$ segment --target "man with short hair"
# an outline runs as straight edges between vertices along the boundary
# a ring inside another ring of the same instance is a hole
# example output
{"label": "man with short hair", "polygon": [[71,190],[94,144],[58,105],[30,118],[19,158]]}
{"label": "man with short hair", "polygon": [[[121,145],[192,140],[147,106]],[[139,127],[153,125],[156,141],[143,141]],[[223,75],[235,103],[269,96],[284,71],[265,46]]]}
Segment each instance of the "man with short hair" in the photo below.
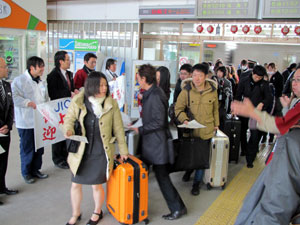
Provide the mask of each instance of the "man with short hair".
{"label": "man with short hair", "polygon": [[247,65],[248,63],[246,59],[243,59],[240,64],[240,67],[237,71],[238,77],[240,78],[242,73],[248,70],[248,66]]}
{"label": "man with short hair", "polygon": [[[11,89],[10,83],[6,82],[4,79],[8,77],[8,68],[6,63],[4,59],[0,57],[0,133],[8,136],[0,137],[0,142],[1,148],[6,152],[0,153],[0,193],[4,193],[10,195],[16,194],[19,192],[16,190],[10,190],[6,187],[5,178],[6,173],[7,169],[10,141],[10,130],[12,130],[13,120],[14,115],[13,104]],[[0,205],[3,204],[1,201]]]}
{"label": "man with short hair", "polygon": [[39,179],[44,179],[49,176],[40,172],[42,164],[42,156],[44,152],[44,148],[35,149],[34,128],[34,111],[37,105],[48,101],[47,84],[39,78],[44,74],[44,60],[34,55],[27,60],[27,69],[25,73],[15,78],[12,84],[12,89],[14,104],[16,126],[20,137],[21,172],[26,183],[30,184],[35,182],[34,176]]}
{"label": "man with short hair", "polygon": [[181,90],[181,85],[182,81],[186,79],[191,77],[192,65],[190,64],[183,64],[180,68],[179,73],[179,77],[176,83],[174,94],[173,101],[173,103],[176,103],[177,99],[182,89]]}
{"label": "man with short hair", "polygon": [[[266,70],[262,65],[258,65],[253,68],[252,74],[246,77],[239,82],[237,92],[235,98],[236,100],[241,101],[245,98],[249,98],[254,106],[258,109],[262,111],[267,109],[272,102],[273,98],[269,87],[269,83],[263,79],[263,76],[267,74]],[[253,161],[255,160],[258,150],[259,142],[261,138],[262,132],[254,128],[250,129],[250,137],[247,143],[247,132],[249,119],[244,117],[240,117],[241,123],[241,149],[242,151],[241,155],[246,155],[247,165],[248,168],[253,168]]]}
{"label": "man with short hair", "polygon": [[80,88],[84,87],[84,84],[87,77],[90,72],[95,71],[95,69],[97,57],[94,53],[86,53],[84,57],[84,64],[83,68],[77,71],[74,78],[74,84],[76,89],[80,89]]}
{"label": "man with short hair", "polygon": [[[74,89],[73,73],[67,70],[70,68],[70,57],[66,51],[57,51],[54,57],[55,64],[55,68],[49,73],[47,77],[48,89],[49,96],[51,100],[54,100],[67,97],[72,97],[79,91]],[[55,165],[56,166],[63,169],[68,169],[69,167],[67,162],[67,158],[68,154],[66,147],[66,141],[62,141],[52,145],[52,159]]]}
{"label": "man with short hair", "polygon": [[117,80],[115,79],[119,76],[116,73],[117,63],[116,65],[117,61],[115,59],[111,58],[109,58],[106,63],[106,69],[105,74],[108,82],[112,81],[113,80]]}

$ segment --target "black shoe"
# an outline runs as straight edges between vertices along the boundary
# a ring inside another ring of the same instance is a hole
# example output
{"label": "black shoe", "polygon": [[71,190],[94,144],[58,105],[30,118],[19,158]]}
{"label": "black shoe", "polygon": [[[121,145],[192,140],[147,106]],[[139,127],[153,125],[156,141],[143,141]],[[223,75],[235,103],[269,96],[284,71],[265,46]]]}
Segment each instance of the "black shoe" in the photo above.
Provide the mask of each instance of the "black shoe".
{"label": "black shoe", "polygon": [[185,206],[182,210],[178,211],[176,211],[172,213],[165,215],[161,216],[165,219],[168,220],[173,220],[178,219],[184,215],[187,214],[187,210]]}
{"label": "black shoe", "polygon": [[247,168],[253,168],[253,166],[254,168],[253,163],[247,163]]}
{"label": "black shoe", "polygon": [[182,179],[183,182],[188,182],[190,179],[191,173],[192,175],[193,170],[187,170],[183,176]]}
{"label": "black shoe", "polygon": [[69,166],[67,162],[65,161],[61,161],[63,162],[58,162],[60,163],[54,165],[57,167],[63,169],[69,169]]}
{"label": "black shoe", "polygon": [[200,182],[197,182],[193,184],[191,192],[192,195],[196,196],[200,194]]}
{"label": "black shoe", "polygon": [[[81,220],[81,213],[77,218],[74,224],[70,224],[69,222],[65,225],[76,225],[77,222]],[[73,216],[72,215],[72,217],[73,217]]]}
{"label": "black shoe", "polygon": [[96,221],[94,221],[90,219],[86,225],[95,225],[99,223],[99,222],[103,217],[103,212],[101,209],[101,213],[97,213],[93,212],[93,214],[98,215],[98,220]]}
{"label": "black shoe", "polygon": [[6,188],[5,190],[1,191],[0,190],[0,194],[13,195],[17,194],[18,192],[18,190],[10,190]]}
{"label": "black shoe", "polygon": [[27,184],[31,184],[35,182],[35,180],[31,175],[28,175],[24,176],[24,179]]}
{"label": "black shoe", "polygon": [[0,201],[0,205],[3,205],[4,203]]}
{"label": "black shoe", "polygon": [[48,178],[48,175],[46,174],[44,174],[39,171],[37,171],[34,175],[33,173],[33,177],[37,177],[39,179],[44,179]]}

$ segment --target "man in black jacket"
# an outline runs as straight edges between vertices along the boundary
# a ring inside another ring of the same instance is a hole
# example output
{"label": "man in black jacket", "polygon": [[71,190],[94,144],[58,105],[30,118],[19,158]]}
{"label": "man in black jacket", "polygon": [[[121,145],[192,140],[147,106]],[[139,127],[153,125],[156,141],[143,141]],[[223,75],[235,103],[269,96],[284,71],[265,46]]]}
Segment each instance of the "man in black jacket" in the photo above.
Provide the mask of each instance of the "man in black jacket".
{"label": "man in black jacket", "polygon": [[[55,63],[55,67],[50,73],[47,77],[48,89],[49,96],[51,100],[53,100],[67,97],[71,97],[75,94],[74,89],[74,85],[73,76],[72,72],[68,71],[70,67],[70,57],[66,51],[57,51],[54,57]],[[52,159],[55,165],[60,168],[64,169],[68,169],[69,167],[66,160],[68,155],[66,148],[66,141],[62,141],[52,145]]]}
{"label": "man in black jacket", "polygon": [[[236,94],[235,99],[240,101],[245,98],[249,98],[254,106],[258,108],[259,110],[263,110],[267,109],[270,104],[272,104],[272,94],[271,94],[268,82],[263,79],[263,77],[266,73],[266,69],[260,65],[254,66],[253,72],[250,76],[246,77],[239,82],[238,89]],[[255,159],[262,133],[256,129],[250,129],[250,138],[247,144],[247,135],[248,123],[249,119],[247,118],[241,117],[241,143],[242,155],[246,155],[247,165],[248,169],[253,167],[253,162]]]}
{"label": "man in black jacket", "polygon": [[152,164],[155,175],[161,191],[165,199],[170,210],[170,214],[164,215],[163,218],[167,220],[174,220],[179,218],[187,213],[187,210],[179,194],[171,181],[169,174],[169,158],[167,142],[167,132],[168,126],[167,111],[168,105],[167,98],[163,90],[156,85],[156,72],[154,67],[149,64],[140,66],[138,73],[137,78],[141,88],[145,90],[142,101],[143,105],[143,110],[142,119],[143,125],[138,128],[131,128],[142,136],[142,157],[148,164]]}
{"label": "man in black jacket", "polygon": [[179,73],[179,77],[176,84],[174,93],[173,102],[174,103],[176,103],[178,97],[181,91],[181,85],[182,81],[186,79],[191,77],[192,65],[188,64],[183,64],[180,68]]}
{"label": "man in black jacket", "polygon": [[289,76],[292,72],[296,70],[297,66],[297,64],[295,63],[294,63],[290,64],[290,65],[282,74],[282,75],[284,79],[284,83],[286,82]]}
{"label": "man in black jacket", "polygon": [[[17,190],[9,190],[6,186],[5,181],[5,177],[7,169],[10,141],[10,130],[12,130],[13,121],[14,115],[14,109],[11,88],[10,84],[2,79],[7,78],[8,74],[8,68],[4,59],[0,57],[0,133],[8,136],[0,137],[0,144],[3,151],[5,152],[1,153],[0,151],[0,194],[4,194],[11,195],[19,193]],[[0,205],[3,204],[1,201]]]}
{"label": "man in black jacket", "polygon": [[[283,88],[284,84],[284,79],[280,72],[277,69],[275,65],[275,63],[269,63],[267,67],[268,79],[271,84],[273,84],[273,85],[275,92],[275,106],[272,115],[278,116],[282,116],[281,110],[282,112],[282,107],[279,99],[282,95]],[[274,134],[270,134],[269,141],[269,143],[272,143],[274,138]],[[264,139],[266,139],[266,136],[264,136]],[[264,142],[265,140],[261,141]]]}
{"label": "man in black jacket", "polygon": [[232,99],[232,87],[231,83],[227,78],[226,80],[227,71],[225,66],[222,66],[217,69],[217,76],[214,78],[217,80],[218,84],[218,92],[219,108],[219,112],[220,124],[219,129],[222,131],[224,131],[225,122],[227,113],[230,113],[230,106]]}

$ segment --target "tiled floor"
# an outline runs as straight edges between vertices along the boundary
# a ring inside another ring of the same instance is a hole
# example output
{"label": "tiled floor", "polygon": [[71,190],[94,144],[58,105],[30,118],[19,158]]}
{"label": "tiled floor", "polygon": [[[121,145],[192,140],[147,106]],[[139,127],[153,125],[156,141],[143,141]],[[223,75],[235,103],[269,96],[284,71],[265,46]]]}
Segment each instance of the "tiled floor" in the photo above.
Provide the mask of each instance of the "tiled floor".
{"label": "tiled floor", "polygon": [[[64,170],[54,167],[51,158],[51,151],[49,147],[45,149],[43,160],[42,172],[49,174],[49,178],[45,180],[39,180],[33,184],[27,184],[23,181],[20,170],[19,141],[16,128],[12,134],[12,141],[10,151],[8,172],[7,173],[7,186],[11,189],[18,189],[20,193],[14,196],[0,195],[0,201],[4,201],[4,205],[0,206],[0,225],[54,225],[65,224],[71,215],[70,194],[71,175],[68,170]],[[149,180],[149,213],[150,224],[165,225],[169,224],[176,225],[190,225],[195,224],[204,213],[212,204],[221,193],[226,195],[227,191],[232,188],[230,183],[223,193],[222,188],[215,188],[209,191],[203,185],[199,196],[195,197],[190,194],[192,182],[185,183],[181,181],[182,173],[175,173],[171,175],[173,182],[180,193],[188,209],[188,215],[176,221],[166,221],[160,217],[169,212],[165,202],[161,194],[153,173],[150,173]],[[81,211],[83,216],[81,222],[76,225],[86,224],[93,211],[93,204],[91,187],[84,185],[83,192],[83,198]],[[239,164],[229,164],[228,181],[230,182],[245,164],[245,160],[242,156]],[[109,225],[115,225],[119,224],[108,212],[104,205],[104,219],[98,224]],[[228,216],[224,210],[223,212],[224,216]],[[235,197],[241,199],[242,197],[237,196]],[[209,224],[207,223],[197,223],[200,224]],[[218,209],[213,205],[214,209]]]}

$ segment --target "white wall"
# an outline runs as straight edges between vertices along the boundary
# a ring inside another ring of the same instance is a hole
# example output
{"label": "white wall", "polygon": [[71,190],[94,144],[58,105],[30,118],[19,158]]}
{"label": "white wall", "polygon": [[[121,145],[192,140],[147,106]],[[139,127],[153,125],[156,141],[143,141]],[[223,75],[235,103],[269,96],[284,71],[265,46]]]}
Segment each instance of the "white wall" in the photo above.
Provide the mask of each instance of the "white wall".
{"label": "white wall", "polygon": [[162,5],[191,5],[195,4],[195,0],[163,0],[159,1],[155,0],[104,0],[100,2],[96,0],[79,0],[75,1],[71,1],[49,2],[47,8],[48,20],[109,20],[139,20],[138,12],[139,6],[151,5],[155,6]]}
{"label": "white wall", "polygon": [[25,10],[33,15],[46,24],[47,24],[47,5],[46,0],[13,0],[13,2],[14,2]]}

